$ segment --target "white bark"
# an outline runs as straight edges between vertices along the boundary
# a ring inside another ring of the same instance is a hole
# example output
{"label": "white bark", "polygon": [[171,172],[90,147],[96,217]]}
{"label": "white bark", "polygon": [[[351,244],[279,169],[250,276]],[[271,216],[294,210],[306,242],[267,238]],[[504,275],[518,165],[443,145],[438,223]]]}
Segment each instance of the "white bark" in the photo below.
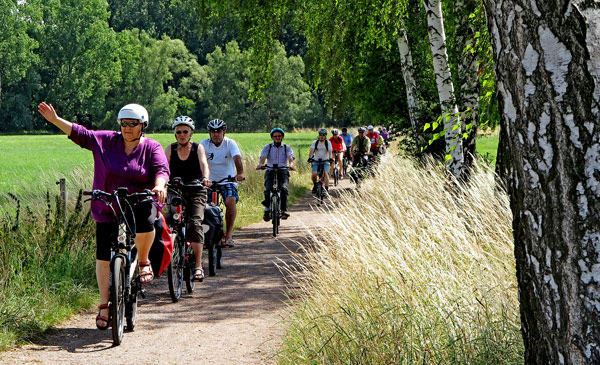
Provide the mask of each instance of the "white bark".
{"label": "white bark", "polygon": [[460,122],[455,117],[458,113],[448,58],[446,46],[446,40],[441,5],[441,0],[424,0],[427,17],[429,39],[433,57],[433,62],[438,92],[445,130],[446,154],[452,157],[447,168],[454,176],[459,177],[462,175],[464,163],[464,156],[462,144],[462,130]]}
{"label": "white bark", "polygon": [[414,67],[412,57],[405,28],[401,28],[397,40],[400,55],[401,65],[403,75],[406,89],[407,103],[408,104],[409,116],[415,139],[418,143],[421,134],[418,125],[419,115],[420,115],[416,82],[414,75]]}
{"label": "white bark", "polygon": [[507,0],[484,0],[494,51],[494,61],[498,90],[498,99],[501,113],[500,174],[505,180],[511,201],[522,328],[525,350],[525,364],[600,364],[600,224],[600,67],[600,10],[596,1],[570,0],[525,1]]}

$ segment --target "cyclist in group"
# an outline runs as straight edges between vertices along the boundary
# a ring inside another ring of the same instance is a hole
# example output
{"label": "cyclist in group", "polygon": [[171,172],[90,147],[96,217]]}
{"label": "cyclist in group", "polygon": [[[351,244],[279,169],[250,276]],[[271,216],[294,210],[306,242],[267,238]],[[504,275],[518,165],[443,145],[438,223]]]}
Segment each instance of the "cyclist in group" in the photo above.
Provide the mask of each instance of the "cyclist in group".
{"label": "cyclist in group", "polygon": [[[169,176],[169,166],[162,146],[156,141],[146,137],[144,131],[148,126],[149,120],[147,111],[143,106],[136,104],[128,104],[119,111],[117,121],[120,126],[120,132],[103,130],[93,131],[59,117],[52,105],[43,102],[38,105],[38,112],[47,120],[59,128],[76,144],[93,152],[94,168],[93,189],[111,192],[120,187],[127,187],[130,193],[138,193],[148,189],[152,190],[156,195],[159,204],[164,204],[166,196],[166,186]],[[96,320],[97,329],[106,330],[110,327],[109,310],[109,296],[111,243],[117,239],[118,229],[112,210],[103,201],[91,201],[92,218],[96,221],[96,275],[101,302]],[[148,257],[155,233],[154,222],[159,209],[154,202],[142,202],[133,206],[133,211],[136,222],[136,236],[134,240],[139,254],[139,280],[141,284],[146,284],[152,280],[154,276]]]}
{"label": "cyclist in group", "polygon": [[389,132],[388,132],[386,127],[382,127],[382,131],[380,134],[380,135],[383,140],[383,145],[386,150],[389,146],[389,140],[388,142],[389,136]]}
{"label": "cyclist in group", "polygon": [[[342,137],[340,137],[338,129],[332,129],[332,137],[328,138],[331,143],[333,152],[334,160],[333,164],[337,163],[339,167],[340,175],[340,179],[343,179],[343,155],[346,149],[345,143]],[[330,174],[333,174],[334,166],[335,165],[331,165]]]}
{"label": "cyclist in group", "polygon": [[210,179],[213,181],[218,181],[231,176],[236,181],[220,183],[218,187],[226,207],[225,218],[226,225],[225,242],[224,247],[229,248],[234,247],[234,241],[232,237],[233,232],[233,228],[237,213],[237,203],[239,199],[237,183],[244,179],[243,163],[240,149],[235,141],[225,136],[227,127],[225,121],[218,119],[213,119],[208,123],[209,137],[199,143],[205,148],[208,163],[210,170]]}
{"label": "cyclist in group", "polygon": [[370,153],[371,143],[370,139],[364,134],[366,130],[363,126],[358,129],[358,135],[353,139],[352,143],[351,150],[353,157],[353,161],[352,166],[355,167],[361,163],[360,158],[367,158],[366,156]]}
{"label": "cyclist in group", "polygon": [[[289,167],[290,170],[295,170],[294,162],[295,158],[291,146],[283,144],[284,132],[283,128],[273,128],[270,133],[273,142],[264,146],[261,152],[259,163],[256,169],[260,170],[267,160],[267,166],[272,167],[275,163],[280,167]],[[281,200],[281,219],[286,219],[290,216],[287,212],[288,204],[288,192],[289,178],[290,174],[288,170],[280,170],[277,177]],[[270,192],[273,187],[274,175],[274,170],[267,170],[265,173],[265,190],[264,195],[265,199],[262,203],[265,207],[263,218],[265,222],[270,220]]]}
{"label": "cyclist in group", "polygon": [[352,160],[351,150],[352,140],[353,140],[352,135],[349,134],[347,128],[343,126],[341,135],[340,135],[343,139],[346,147],[345,152],[345,156],[349,164]]}
{"label": "cyclist in group", "polygon": [[324,186],[327,191],[328,189],[329,179],[330,161],[332,161],[333,148],[330,141],[327,140],[327,131],[321,128],[318,132],[319,136],[317,140],[313,141],[310,147],[309,156],[309,160],[314,159],[312,163],[312,174],[311,178],[313,183],[313,193],[317,192],[317,178],[319,164],[317,160],[321,159],[324,167]]}
{"label": "cyclist in group", "polygon": [[[210,186],[211,182],[209,178],[210,174],[205,151],[203,146],[191,141],[195,128],[194,120],[187,116],[178,116],[172,124],[176,141],[167,147],[165,152],[169,165],[172,178],[179,177],[184,184],[201,184],[205,186]],[[186,211],[190,219],[189,223],[186,229],[186,240],[191,242],[195,257],[195,267],[192,280],[201,281],[205,278],[202,266],[202,258],[204,235],[202,225],[207,197],[206,189],[182,190],[182,196],[186,203]],[[168,215],[172,216],[173,212],[169,210]]]}
{"label": "cyclist in group", "polygon": [[375,131],[374,130],[374,126],[370,125],[367,128],[367,132],[366,136],[370,141],[371,144],[370,149],[371,155],[372,153],[373,162],[377,162],[377,156],[381,153],[380,149],[383,145],[383,141],[379,133]]}

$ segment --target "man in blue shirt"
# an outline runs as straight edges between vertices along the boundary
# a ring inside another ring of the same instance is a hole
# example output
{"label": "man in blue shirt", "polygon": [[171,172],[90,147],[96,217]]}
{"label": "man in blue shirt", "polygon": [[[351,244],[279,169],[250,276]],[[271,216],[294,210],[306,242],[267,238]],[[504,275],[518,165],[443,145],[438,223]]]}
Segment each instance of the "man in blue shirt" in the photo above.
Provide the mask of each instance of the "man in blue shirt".
{"label": "man in blue shirt", "polygon": [[[270,134],[273,142],[263,147],[257,169],[261,169],[267,160],[267,167],[272,167],[276,164],[279,167],[289,167],[289,169],[279,170],[277,176],[281,199],[281,218],[286,219],[290,216],[287,212],[288,200],[289,170],[295,170],[294,161],[295,157],[291,147],[282,143],[284,136],[284,131],[280,128],[273,128]],[[270,191],[273,187],[274,171],[268,168],[265,174],[265,190],[264,195],[265,199],[262,203],[265,207],[263,219],[266,221],[270,220]]]}
{"label": "man in blue shirt", "polygon": [[346,146],[345,155],[347,159],[347,161],[351,162],[352,161],[352,157],[350,152],[353,138],[349,133],[348,135],[347,128],[343,126],[341,135],[340,135],[343,139]]}

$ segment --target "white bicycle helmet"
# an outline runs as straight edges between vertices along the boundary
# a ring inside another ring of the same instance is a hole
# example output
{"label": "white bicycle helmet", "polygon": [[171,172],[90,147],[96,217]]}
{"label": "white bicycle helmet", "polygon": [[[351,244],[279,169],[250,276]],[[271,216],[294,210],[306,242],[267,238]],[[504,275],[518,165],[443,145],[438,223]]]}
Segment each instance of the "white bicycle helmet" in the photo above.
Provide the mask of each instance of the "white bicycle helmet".
{"label": "white bicycle helmet", "polygon": [[174,130],[177,126],[182,125],[190,126],[189,127],[193,130],[191,131],[195,130],[195,125],[193,119],[188,116],[178,116],[174,121],[172,127]]}
{"label": "white bicycle helmet", "polygon": [[375,128],[371,125],[370,124],[367,128],[367,130],[371,130]]}
{"label": "white bicycle helmet", "polygon": [[147,110],[142,106],[138,104],[128,104],[121,108],[118,114],[117,122],[122,119],[135,119],[140,120],[141,123],[148,127],[149,122],[149,118]]}
{"label": "white bicycle helmet", "polygon": [[358,132],[364,132],[367,130],[363,127],[359,127],[358,130]]}
{"label": "white bicycle helmet", "polygon": [[213,119],[208,123],[207,127],[209,130],[210,131],[221,130],[225,130],[226,128],[226,124],[223,120],[217,119]]}
{"label": "white bicycle helmet", "polygon": [[339,133],[338,129],[332,129],[332,134],[334,135],[338,135]]}

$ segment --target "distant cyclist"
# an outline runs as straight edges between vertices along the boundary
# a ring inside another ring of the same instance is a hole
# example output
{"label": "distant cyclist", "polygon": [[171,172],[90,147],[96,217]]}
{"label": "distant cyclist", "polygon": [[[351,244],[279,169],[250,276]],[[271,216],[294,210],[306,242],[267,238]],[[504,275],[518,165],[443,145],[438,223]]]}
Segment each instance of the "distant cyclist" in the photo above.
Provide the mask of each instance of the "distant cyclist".
{"label": "distant cyclist", "polygon": [[[275,163],[280,167],[288,167],[292,170],[295,170],[294,162],[295,158],[291,146],[283,144],[284,134],[284,130],[280,128],[273,128],[270,133],[273,142],[264,146],[261,152],[257,171],[267,162],[267,166],[272,167]],[[289,178],[290,174],[288,170],[280,170],[277,177],[281,200],[281,218],[286,219],[290,216],[287,212],[288,204],[288,192]],[[270,192],[273,187],[274,176],[275,172],[268,169],[265,173],[265,188],[264,195],[265,199],[262,203],[265,207],[263,219],[266,221],[270,220]]]}
{"label": "distant cyclist", "polygon": [[[339,167],[340,175],[340,179],[343,179],[343,155],[346,149],[345,143],[342,137],[340,137],[338,129],[332,129],[332,137],[328,138],[332,146],[334,157],[334,164],[337,163]],[[333,174],[334,165],[331,166],[330,174]]]}
{"label": "distant cyclist", "polygon": [[323,129],[318,130],[319,138],[311,144],[309,154],[309,160],[314,159],[312,166],[312,174],[311,178],[313,183],[313,193],[317,193],[317,179],[319,163],[317,161],[321,158],[324,169],[324,183],[325,189],[328,189],[330,162],[332,160],[333,150],[331,142],[327,140],[327,131]]}
{"label": "distant cyclist", "polygon": [[223,120],[217,119],[213,119],[208,123],[207,127],[209,131],[209,138],[204,140],[199,143],[205,148],[208,163],[210,170],[210,179],[215,182],[231,176],[236,182],[226,182],[219,184],[219,191],[222,196],[226,208],[225,219],[226,222],[225,247],[234,247],[234,242],[232,236],[233,232],[233,228],[237,213],[237,203],[239,199],[237,186],[237,182],[242,181],[244,177],[243,165],[241,153],[237,144],[235,141],[225,136],[226,132],[226,124]]}
{"label": "distant cyclist", "polygon": [[380,134],[383,139],[383,142],[386,147],[386,149],[389,145],[389,140],[388,142],[389,136],[389,132],[388,132],[386,127],[383,127],[382,130],[381,134]]}
{"label": "distant cyclist", "polygon": [[[168,146],[165,152],[169,165],[172,178],[181,178],[184,184],[201,184],[210,187],[210,174],[205,151],[203,146],[191,141],[195,127],[194,121],[189,116],[179,116],[174,121],[172,126],[175,134],[176,142]],[[202,226],[207,196],[206,189],[182,190],[182,195],[187,205],[186,210],[191,220],[186,229],[186,239],[191,243],[195,257],[195,267],[193,275],[193,281],[201,281],[205,278],[202,266],[202,257],[204,237]],[[174,213],[170,209],[168,213],[169,217]]]}
{"label": "distant cyclist", "polygon": [[365,128],[361,126],[358,130],[358,135],[353,139],[351,148],[353,157],[353,161],[352,166],[355,167],[361,163],[361,159],[365,159],[368,154],[370,153],[371,143],[369,139],[365,134]]}
{"label": "distant cyclist", "polygon": [[375,131],[374,130],[374,126],[370,125],[367,128],[367,132],[366,136],[370,141],[371,145],[370,146],[370,150],[373,157],[373,158],[374,163],[377,159],[377,155],[381,153],[380,149],[383,145],[383,141],[379,133]]}

